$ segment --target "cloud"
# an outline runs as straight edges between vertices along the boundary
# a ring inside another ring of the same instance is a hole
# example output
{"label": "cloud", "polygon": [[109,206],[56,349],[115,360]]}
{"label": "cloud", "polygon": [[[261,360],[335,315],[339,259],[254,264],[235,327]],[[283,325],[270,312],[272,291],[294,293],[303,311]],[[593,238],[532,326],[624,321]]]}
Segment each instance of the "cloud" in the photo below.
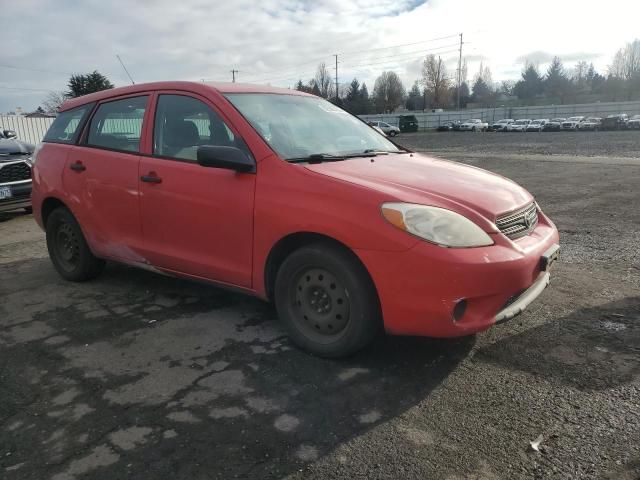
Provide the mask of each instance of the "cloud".
{"label": "cloud", "polygon": [[544,51],[534,51],[527,54],[517,57],[515,61],[518,64],[522,64],[531,63],[540,65],[550,63],[554,57],[558,56],[562,62],[592,61],[602,56],[602,53],[592,52],[583,52],[581,51],[569,53],[552,53]]}
{"label": "cloud", "polygon": [[[523,59],[537,53],[537,61],[549,60],[559,46],[578,47],[584,51],[559,55],[568,63],[579,55],[603,69],[615,51],[629,41],[628,32],[636,31],[640,2],[609,0],[607,9],[584,9],[580,0],[537,0],[536,8],[510,0],[294,0],[234,0],[222,2],[207,0],[152,0],[133,2],[126,0],[84,0],[80,2],[52,2],[48,0],[19,0],[2,6],[2,18],[17,20],[3,22],[2,64],[37,69],[41,71],[17,70],[0,67],[0,113],[21,105],[25,110],[37,108],[48,90],[64,90],[70,73],[84,73],[97,69],[117,85],[126,85],[128,80],[115,55],[120,55],[136,82],[177,79],[231,81],[231,69],[239,70],[238,80],[291,86],[300,78],[306,81],[312,77],[318,63],[323,61],[332,67],[335,53],[340,54],[340,82],[350,81],[354,75],[371,87],[382,70],[395,70],[408,88],[420,74],[420,60],[428,53],[440,54],[452,71],[456,69],[458,33],[463,32],[470,75],[481,61],[491,66],[496,80],[500,80]],[[541,34],[537,27],[541,23],[550,31],[562,31],[561,35]],[[570,22],[577,10],[581,11],[580,22]],[[585,35],[589,31],[597,31],[598,35]]]}

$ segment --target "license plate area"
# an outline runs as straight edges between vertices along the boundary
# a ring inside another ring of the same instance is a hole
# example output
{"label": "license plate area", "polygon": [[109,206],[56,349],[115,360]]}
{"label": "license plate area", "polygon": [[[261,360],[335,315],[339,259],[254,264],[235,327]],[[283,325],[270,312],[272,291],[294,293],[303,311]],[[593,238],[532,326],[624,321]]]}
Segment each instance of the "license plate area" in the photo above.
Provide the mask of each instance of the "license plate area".
{"label": "license plate area", "polygon": [[6,186],[0,186],[0,200],[11,198],[13,195],[10,187]]}
{"label": "license plate area", "polygon": [[555,263],[559,256],[560,246],[556,244],[551,247],[541,256],[540,263],[540,267],[541,271],[549,271],[554,263]]}

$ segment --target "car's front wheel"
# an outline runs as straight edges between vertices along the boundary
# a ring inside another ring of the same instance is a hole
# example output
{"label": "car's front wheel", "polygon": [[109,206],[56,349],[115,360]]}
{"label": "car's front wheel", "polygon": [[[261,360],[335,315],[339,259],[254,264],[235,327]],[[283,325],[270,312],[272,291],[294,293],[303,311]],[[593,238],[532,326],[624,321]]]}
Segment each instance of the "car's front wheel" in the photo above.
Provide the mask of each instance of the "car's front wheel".
{"label": "car's front wheel", "polygon": [[275,286],[275,302],[280,317],[286,327],[293,342],[303,349],[323,357],[342,357],[353,353],[367,345],[380,330],[382,324],[379,304],[376,291],[368,272],[351,252],[329,244],[320,243],[299,248],[287,257],[278,271]]}
{"label": "car's front wheel", "polygon": [[393,130],[392,129],[389,133],[390,138],[391,137],[395,137],[397,134],[397,132]]}
{"label": "car's front wheel", "polygon": [[46,241],[49,255],[54,266],[60,275],[67,280],[79,282],[94,278],[102,272],[105,264],[104,260],[95,257],[88,246],[79,224],[71,212],[66,207],[59,207],[49,214],[46,224]]}

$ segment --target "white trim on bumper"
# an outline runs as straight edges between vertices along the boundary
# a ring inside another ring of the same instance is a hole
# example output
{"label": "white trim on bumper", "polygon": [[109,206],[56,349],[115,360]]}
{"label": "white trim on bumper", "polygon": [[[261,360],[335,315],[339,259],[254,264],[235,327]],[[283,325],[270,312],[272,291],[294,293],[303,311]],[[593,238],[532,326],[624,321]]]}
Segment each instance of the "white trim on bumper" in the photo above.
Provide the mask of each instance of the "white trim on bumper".
{"label": "white trim on bumper", "polygon": [[495,318],[495,322],[498,323],[508,320],[520,314],[538,297],[549,284],[550,280],[550,276],[549,272],[541,272],[535,282],[526,290],[522,293],[514,303],[508,306],[497,314]]}

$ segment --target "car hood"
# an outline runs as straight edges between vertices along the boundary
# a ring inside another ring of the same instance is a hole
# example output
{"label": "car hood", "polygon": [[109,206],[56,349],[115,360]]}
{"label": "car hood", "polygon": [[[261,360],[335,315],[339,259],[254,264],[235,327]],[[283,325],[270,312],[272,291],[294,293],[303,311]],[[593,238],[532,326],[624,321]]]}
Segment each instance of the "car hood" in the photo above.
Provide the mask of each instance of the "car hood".
{"label": "car hood", "polygon": [[0,138],[0,162],[6,161],[8,156],[17,155],[22,155],[32,153],[34,149],[33,145],[13,139]]}
{"label": "car hood", "polygon": [[455,162],[434,158],[416,153],[410,154],[391,154],[376,157],[373,162],[370,158],[355,158],[342,161],[307,165],[306,168],[314,172],[341,180],[373,189],[388,195],[390,201],[401,201],[439,206],[450,209],[471,211],[493,222],[498,215],[517,209],[531,202],[533,198],[530,193],[514,182],[499,175],[474,167]]}

